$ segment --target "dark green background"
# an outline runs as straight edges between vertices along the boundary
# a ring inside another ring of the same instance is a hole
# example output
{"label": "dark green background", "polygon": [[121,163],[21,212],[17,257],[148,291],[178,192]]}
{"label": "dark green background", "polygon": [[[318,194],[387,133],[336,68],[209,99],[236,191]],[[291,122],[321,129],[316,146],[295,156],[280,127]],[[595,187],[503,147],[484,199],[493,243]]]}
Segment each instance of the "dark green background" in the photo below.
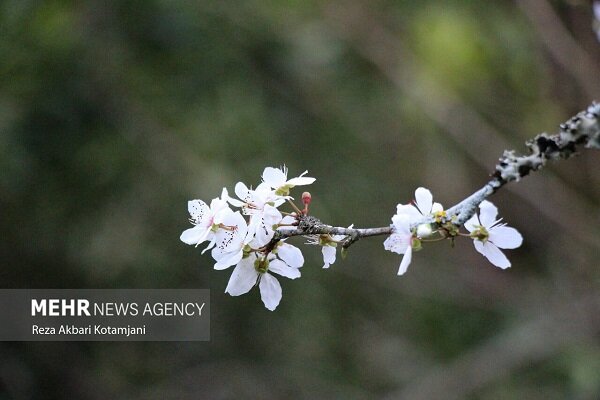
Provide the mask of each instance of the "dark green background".
{"label": "dark green background", "polygon": [[433,244],[416,254],[406,276],[396,277],[400,256],[382,250],[382,237],[363,240],[352,247],[348,259],[322,271],[319,248],[302,246],[306,259],[301,280],[282,280],[284,298],[275,313],[265,310],[256,291],[235,299],[223,293],[231,271],[213,271],[211,257],[179,241],[180,232],[189,227],[186,200],[194,198],[211,199],[240,180],[255,186],[264,167],[286,164],[294,176],[307,168],[314,177],[312,214],[339,226],[382,226],[388,224],[398,202],[408,202],[419,185],[431,189],[436,200],[451,206],[482,185],[505,148],[524,149],[523,141],[542,131],[555,132],[558,124],[600,97],[600,45],[593,34],[591,2],[533,0],[484,2],[468,1],[198,1],[0,1],[0,281],[3,288],[211,288],[212,340],[208,343],[1,343],[0,348],[0,399],[116,398],[307,399],[597,399],[600,395],[599,152],[588,151],[507,187],[493,197],[507,223],[521,231],[526,241],[520,249],[507,252],[514,266],[506,271],[496,269],[474,250],[470,240]]}

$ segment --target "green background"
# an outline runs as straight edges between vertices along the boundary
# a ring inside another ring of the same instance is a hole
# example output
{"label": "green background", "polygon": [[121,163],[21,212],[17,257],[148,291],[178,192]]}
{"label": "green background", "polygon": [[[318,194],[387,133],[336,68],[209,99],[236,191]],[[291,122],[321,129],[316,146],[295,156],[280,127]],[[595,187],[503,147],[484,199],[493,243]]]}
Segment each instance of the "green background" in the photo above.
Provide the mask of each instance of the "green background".
{"label": "green background", "polygon": [[294,177],[306,169],[318,180],[311,187],[311,213],[334,225],[387,226],[398,202],[408,203],[418,185],[430,188],[436,201],[450,207],[485,183],[503,149],[525,150],[524,141],[542,131],[555,132],[559,124],[600,97],[600,46],[593,32],[591,2],[583,1],[314,1],[157,1],[0,1],[0,281],[3,288],[211,288],[211,342],[199,343],[0,343],[0,399],[161,399],[166,398],[255,399],[596,399],[600,397],[600,219],[600,153],[590,150],[501,189],[492,199],[507,222],[526,238],[521,249],[506,251],[513,268],[501,272],[476,252],[469,240],[431,244],[415,255],[406,276],[395,276],[401,257],[383,250],[381,237],[363,240],[352,246],[348,258],[323,271],[319,248],[304,246],[302,238],[289,241],[302,247],[306,260],[301,280],[282,279],[283,299],[275,313],[264,309],[257,290],[235,299],[223,293],[231,271],[214,271],[211,256],[178,241],[180,233],[189,227],[186,201],[197,197],[208,201],[239,181],[256,186],[264,167],[286,164]]}

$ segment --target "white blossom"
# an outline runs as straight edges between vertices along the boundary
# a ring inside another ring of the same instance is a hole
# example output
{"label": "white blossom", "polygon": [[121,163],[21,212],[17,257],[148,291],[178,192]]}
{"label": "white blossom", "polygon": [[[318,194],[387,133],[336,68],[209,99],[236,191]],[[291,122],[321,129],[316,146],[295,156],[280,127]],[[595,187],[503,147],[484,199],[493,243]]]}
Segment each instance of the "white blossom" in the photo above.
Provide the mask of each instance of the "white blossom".
{"label": "white blossom", "polygon": [[[411,226],[426,217],[432,215],[436,217],[440,216],[443,212],[443,206],[439,203],[433,201],[433,197],[430,191],[424,187],[420,187],[415,190],[415,200],[410,204],[405,205],[401,204],[397,204],[397,212],[392,218],[392,223],[393,227],[392,234],[384,241],[384,249],[400,254],[404,254],[398,271],[398,275],[403,275],[406,271],[412,259],[413,246],[419,246],[419,243],[411,230]],[[426,237],[432,234],[431,226],[428,224],[420,224],[416,230],[416,236],[421,237]]]}
{"label": "white blossom", "polygon": [[398,204],[397,209],[397,214],[405,214],[409,216],[411,220],[411,224],[417,222],[424,217],[441,213],[443,213],[443,206],[439,203],[433,201],[433,197],[430,191],[424,187],[420,187],[415,190],[415,200],[410,204],[402,205],[404,204]]}
{"label": "white blossom", "polygon": [[[214,233],[218,226],[223,223],[223,218],[227,211],[231,211],[228,206],[227,202],[228,194],[224,187],[221,198],[216,198],[212,200],[209,207],[204,201],[198,199],[189,201],[188,204],[188,210],[190,214],[190,222],[195,226],[184,231],[180,236],[180,240],[187,244],[196,246],[207,240],[214,239]],[[203,252],[213,247],[215,243],[211,241],[209,245]]]}
{"label": "white blossom", "polygon": [[476,250],[487,258],[491,263],[500,268],[505,269],[512,265],[500,249],[514,249],[521,245],[523,240],[521,234],[515,229],[507,226],[501,223],[501,219],[496,220],[497,214],[497,208],[490,202],[485,200],[479,205],[480,211],[479,216],[475,215],[468,220],[464,225],[469,232],[474,240],[474,245]]}
{"label": "white blossom", "polygon": [[248,226],[248,232],[244,243],[249,243],[254,240],[259,247],[268,243],[272,238],[274,234],[273,226],[281,222],[283,217],[277,209],[285,200],[285,197],[277,195],[267,184],[262,183],[254,190],[249,189],[244,183],[238,182],[235,187],[235,193],[241,200],[230,198],[228,200],[233,206],[241,207],[243,215],[250,215],[250,220]]}
{"label": "white blossom", "polygon": [[404,212],[397,214],[392,217],[393,229],[393,233],[384,241],[384,248],[389,251],[404,255],[400,264],[398,272],[398,275],[403,275],[406,271],[412,259],[413,234],[410,229],[411,223],[411,216]]}
{"label": "white blossom", "polygon": [[[312,235],[308,237],[309,241],[306,243],[313,245],[318,245],[322,246],[322,252],[324,263],[323,268],[329,268],[336,260],[336,250],[338,243],[346,237],[346,235],[332,235],[329,234],[325,235]],[[347,228],[352,228],[353,226],[352,224]]]}
{"label": "white blossom", "polygon": [[225,292],[233,296],[238,296],[249,292],[252,287],[258,284],[260,292],[261,298],[266,308],[272,311],[276,309],[280,302],[282,297],[282,290],[278,280],[270,273],[275,273],[281,276],[293,279],[299,278],[301,275],[299,268],[303,265],[304,259],[299,249],[281,241],[277,248],[265,258],[263,255],[253,252],[238,262],[230,278]]}
{"label": "white blossom", "polygon": [[296,186],[308,185],[314,183],[315,178],[303,176],[309,172],[305,171],[298,177],[287,180],[288,168],[284,166],[280,168],[266,167],[262,175],[263,182],[271,188],[275,190],[275,194],[288,197],[290,189]]}
{"label": "white blossom", "polygon": [[214,238],[215,246],[212,250],[211,254],[216,262],[214,268],[218,270],[225,269],[236,264],[242,259],[244,247],[246,243],[244,241],[247,236],[247,232],[248,228],[245,220],[239,211],[234,212],[230,210],[225,212],[222,221],[223,227],[217,230]]}

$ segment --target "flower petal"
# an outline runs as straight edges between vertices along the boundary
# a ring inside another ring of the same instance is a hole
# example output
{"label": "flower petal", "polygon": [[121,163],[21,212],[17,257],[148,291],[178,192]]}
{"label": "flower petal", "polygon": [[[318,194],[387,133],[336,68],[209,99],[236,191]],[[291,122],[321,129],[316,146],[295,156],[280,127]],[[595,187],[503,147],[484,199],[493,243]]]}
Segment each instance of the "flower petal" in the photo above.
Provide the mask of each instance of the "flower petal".
{"label": "flower petal", "polygon": [[180,237],[181,241],[189,245],[197,245],[205,241],[210,231],[204,227],[199,225],[188,229],[183,232]]}
{"label": "flower petal", "polygon": [[210,209],[208,205],[202,200],[197,199],[195,200],[188,201],[188,211],[190,215],[192,220],[197,224],[201,224],[204,220],[210,213]]}
{"label": "flower petal", "polygon": [[479,218],[481,223],[484,227],[489,228],[496,222],[498,212],[497,207],[490,202],[484,199],[479,206],[480,210],[480,214]]}
{"label": "flower petal", "polygon": [[235,268],[230,278],[227,286],[225,292],[230,294],[232,296],[238,296],[247,293],[256,283],[258,278],[258,274],[253,265],[253,261],[250,257],[239,262]]}
{"label": "flower petal", "polygon": [[406,253],[407,249],[411,247],[410,244],[410,240],[411,236],[409,235],[391,234],[384,242],[384,246],[385,250],[394,252],[398,254],[402,254]]}
{"label": "flower petal", "polygon": [[336,248],[332,246],[324,245],[326,246],[322,246],[322,252],[324,263],[323,269],[324,268],[329,268],[331,264],[333,264],[336,260]]}
{"label": "flower petal", "polygon": [[479,218],[477,214],[474,214],[469,220],[464,223],[464,227],[470,232],[472,232],[477,229],[477,227],[481,225]]}
{"label": "flower petal", "polygon": [[211,254],[213,258],[216,262],[213,269],[220,270],[226,269],[233,265],[235,265],[241,261],[243,256],[243,251],[241,248],[239,251],[227,252],[222,252],[218,250],[220,249],[216,247],[212,249]]}
{"label": "flower petal", "polygon": [[212,238],[209,244],[204,250],[202,250],[201,254],[203,254],[207,251],[212,249],[216,244],[215,238],[213,234],[212,237]]}
{"label": "flower petal", "polygon": [[277,254],[281,260],[291,267],[298,268],[302,267],[304,263],[303,255],[300,249],[292,245],[286,243],[282,243],[277,249]]}
{"label": "flower petal", "polygon": [[242,247],[248,231],[248,227],[244,218],[239,211],[233,212],[230,210],[223,215],[222,224],[226,226],[226,228],[219,228],[215,234],[215,238],[218,248],[223,252],[227,252],[235,250]]}
{"label": "flower petal", "polygon": [[409,246],[406,251],[403,257],[399,268],[398,273],[399,276],[404,274],[407,270],[407,269],[411,262],[412,258],[412,246]]}
{"label": "flower petal", "polygon": [[397,207],[397,215],[405,215],[408,217],[410,222],[415,222],[421,219],[422,219],[423,216],[418,210],[415,206],[408,204],[409,205],[398,204]]}
{"label": "flower petal", "polygon": [[484,242],[475,239],[474,243],[476,250],[482,254],[494,265],[500,268],[505,269],[511,266],[510,262],[502,252],[492,243],[490,241]]}
{"label": "flower petal", "polygon": [[431,211],[431,213],[434,213],[443,211],[443,207],[440,203],[434,202]]}
{"label": "flower petal", "polygon": [[276,273],[284,277],[291,279],[295,279],[301,276],[300,270],[297,268],[291,267],[282,261],[278,259],[272,259],[269,264],[269,271]]}
{"label": "flower petal", "polygon": [[266,167],[262,175],[262,178],[264,182],[268,184],[271,188],[276,189],[284,185],[287,179],[287,175],[280,169],[270,167]]}
{"label": "flower petal", "polygon": [[249,200],[250,195],[248,187],[242,182],[238,182],[235,186],[234,190],[239,199],[245,202]]}
{"label": "flower petal", "polygon": [[412,219],[409,215],[403,214],[397,214],[392,217],[392,222],[394,226],[394,232],[398,234],[410,234],[410,224]]}
{"label": "flower petal", "polygon": [[431,192],[427,189],[422,187],[418,187],[415,192],[415,198],[416,204],[419,210],[423,215],[427,215],[431,213],[433,198]]}
{"label": "flower petal", "polygon": [[299,186],[312,184],[317,179],[310,177],[296,177],[298,178],[293,178],[288,181],[287,182],[288,185]]}
{"label": "flower petal", "polygon": [[269,274],[270,273],[266,273],[261,275],[259,286],[262,300],[266,308],[272,311],[276,309],[281,300],[282,296],[282,290],[280,285],[276,278]]}
{"label": "flower petal", "polygon": [[282,218],[282,214],[274,207],[267,204],[264,207],[261,213],[253,215],[251,220],[251,224],[256,224],[254,237],[260,247],[266,244],[273,238],[274,233],[273,226],[281,222]]}
{"label": "flower petal", "polygon": [[503,226],[496,226],[489,229],[489,241],[496,245],[497,247],[505,249],[513,249],[522,245],[523,239],[521,235],[515,228]]}

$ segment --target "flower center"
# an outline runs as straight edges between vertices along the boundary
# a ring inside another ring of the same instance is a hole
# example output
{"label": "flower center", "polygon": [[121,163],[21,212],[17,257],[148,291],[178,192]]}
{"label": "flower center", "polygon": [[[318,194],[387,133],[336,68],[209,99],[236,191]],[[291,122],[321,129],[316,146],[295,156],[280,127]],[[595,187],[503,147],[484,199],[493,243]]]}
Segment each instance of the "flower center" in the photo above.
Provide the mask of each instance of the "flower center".
{"label": "flower center", "polygon": [[433,214],[436,222],[441,223],[442,220],[446,218],[447,214],[446,215],[446,211],[438,211]]}
{"label": "flower center", "polygon": [[268,271],[269,261],[265,258],[260,258],[256,260],[255,259],[254,266],[255,270],[260,273],[265,273]]}
{"label": "flower center", "polygon": [[480,225],[480,226],[476,227],[478,228],[472,232],[471,231],[470,237],[477,240],[481,241],[485,243],[489,238],[489,233],[486,228]]}

